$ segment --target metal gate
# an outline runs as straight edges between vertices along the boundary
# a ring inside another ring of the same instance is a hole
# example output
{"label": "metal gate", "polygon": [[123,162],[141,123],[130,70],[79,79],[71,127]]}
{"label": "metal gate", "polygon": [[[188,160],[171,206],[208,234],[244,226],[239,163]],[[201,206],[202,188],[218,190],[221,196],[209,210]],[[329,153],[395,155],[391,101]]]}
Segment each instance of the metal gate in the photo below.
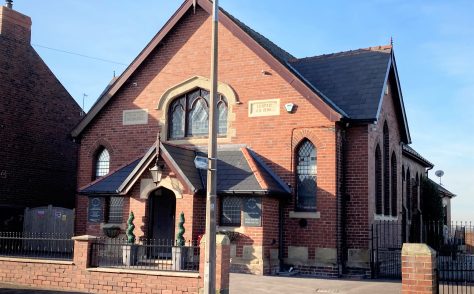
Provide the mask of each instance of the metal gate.
{"label": "metal gate", "polygon": [[401,260],[402,238],[402,226],[400,223],[391,221],[373,223],[371,233],[372,237],[371,250],[371,268],[372,278],[401,279]]}
{"label": "metal gate", "polygon": [[47,234],[59,234],[73,236],[74,228],[74,209],[70,209],[58,207],[54,207],[50,205],[49,206],[33,208],[26,208],[24,214],[23,233]]}

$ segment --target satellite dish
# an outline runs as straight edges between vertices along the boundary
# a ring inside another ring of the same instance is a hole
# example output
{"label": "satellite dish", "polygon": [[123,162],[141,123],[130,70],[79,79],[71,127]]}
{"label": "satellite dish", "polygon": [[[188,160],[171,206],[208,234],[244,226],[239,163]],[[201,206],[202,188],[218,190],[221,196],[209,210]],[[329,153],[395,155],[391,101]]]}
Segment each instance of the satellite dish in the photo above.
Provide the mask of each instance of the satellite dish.
{"label": "satellite dish", "polygon": [[440,180],[439,184],[440,186],[442,185],[441,181],[441,177],[444,175],[444,171],[440,170],[437,170],[435,173],[436,176],[439,177],[439,182]]}

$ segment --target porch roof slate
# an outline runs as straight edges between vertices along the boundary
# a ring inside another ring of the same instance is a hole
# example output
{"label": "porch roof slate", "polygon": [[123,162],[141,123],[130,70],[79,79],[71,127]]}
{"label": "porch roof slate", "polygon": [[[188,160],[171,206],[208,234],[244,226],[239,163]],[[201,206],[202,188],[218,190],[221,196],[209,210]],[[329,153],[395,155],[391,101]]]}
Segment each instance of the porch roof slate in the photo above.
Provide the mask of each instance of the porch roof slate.
{"label": "porch roof slate", "polygon": [[[243,194],[247,193],[251,194],[255,193],[268,194],[289,195],[291,192],[285,183],[267,166],[263,162],[253,151],[250,154],[257,164],[257,170],[253,172],[243,153],[239,148],[234,149],[218,150],[217,155],[218,159],[217,166],[218,171],[217,180],[217,194]],[[206,188],[207,170],[200,170],[195,167],[194,160],[197,155],[207,157],[205,152],[186,148],[162,142],[162,146],[166,151],[195,189],[198,194],[204,193]],[[125,194],[119,189],[122,185],[138,167],[139,164],[145,162],[142,157],[93,182],[79,191],[80,194],[91,195],[112,195]],[[255,174],[257,172],[260,174],[266,183],[266,187],[262,187]]]}

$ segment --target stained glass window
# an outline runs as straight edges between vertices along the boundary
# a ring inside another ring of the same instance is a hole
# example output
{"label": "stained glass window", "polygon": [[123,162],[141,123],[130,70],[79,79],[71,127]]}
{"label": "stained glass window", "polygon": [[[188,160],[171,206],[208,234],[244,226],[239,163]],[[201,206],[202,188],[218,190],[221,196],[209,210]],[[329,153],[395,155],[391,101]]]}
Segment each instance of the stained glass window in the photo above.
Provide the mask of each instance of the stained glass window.
{"label": "stained glass window", "polygon": [[198,98],[195,102],[189,114],[188,125],[188,136],[202,136],[208,134],[209,116],[209,109],[206,102],[203,98]]}
{"label": "stained glass window", "polygon": [[101,177],[109,173],[110,157],[109,153],[107,149],[103,148],[98,154],[96,158],[96,165],[95,176],[96,178]]}
{"label": "stained glass window", "polygon": [[305,140],[299,147],[297,151],[296,165],[297,179],[297,208],[298,210],[313,211],[316,209],[317,179],[317,167],[316,148],[309,140]]}
{"label": "stained glass window", "polygon": [[122,223],[123,219],[123,211],[124,197],[112,197],[110,198],[109,207],[109,212],[108,223]]}
{"label": "stained glass window", "polygon": [[[169,110],[169,129],[168,131],[170,139],[176,139],[188,137],[202,137],[208,135],[209,115],[209,91],[197,88],[186,94],[175,99],[171,104]],[[221,136],[225,136],[227,132],[227,116],[228,112],[227,101],[225,97],[219,94],[217,104],[218,128],[218,134]]]}
{"label": "stained glass window", "polygon": [[218,105],[218,134],[221,135],[225,135],[227,132],[227,115],[228,111],[227,110],[227,106],[225,102],[221,100]]}
{"label": "stained glass window", "polygon": [[221,215],[221,219],[220,224],[230,226],[241,226],[241,211],[242,209],[241,198],[237,197],[222,197]]}

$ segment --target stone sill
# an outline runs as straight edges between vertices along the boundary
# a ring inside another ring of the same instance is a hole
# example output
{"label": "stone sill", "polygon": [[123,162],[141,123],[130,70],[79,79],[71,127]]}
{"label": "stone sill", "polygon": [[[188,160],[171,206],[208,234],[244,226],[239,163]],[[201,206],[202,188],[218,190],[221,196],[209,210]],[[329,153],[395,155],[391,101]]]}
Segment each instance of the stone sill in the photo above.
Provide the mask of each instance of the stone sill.
{"label": "stone sill", "polygon": [[235,232],[242,233],[242,235],[245,231],[243,227],[241,226],[217,226],[216,229],[218,231],[224,231]]}
{"label": "stone sill", "polygon": [[92,272],[101,272],[112,273],[135,274],[145,275],[158,276],[166,276],[179,277],[200,278],[199,273],[183,272],[165,271],[161,271],[139,270],[127,269],[105,268],[87,268],[87,271]]}
{"label": "stone sill", "polygon": [[397,221],[398,219],[398,215],[397,217],[381,215],[374,214],[374,220],[377,221],[377,220],[384,221]]}
{"label": "stone sill", "polygon": [[5,257],[0,257],[0,261],[16,262],[27,263],[33,263],[50,264],[69,265],[74,265],[73,261],[56,260],[46,259],[39,259],[23,258],[15,257],[17,258]]}
{"label": "stone sill", "polygon": [[304,212],[290,211],[289,214],[289,218],[294,218],[313,219],[319,219],[320,217],[320,213],[319,211],[315,212]]}

